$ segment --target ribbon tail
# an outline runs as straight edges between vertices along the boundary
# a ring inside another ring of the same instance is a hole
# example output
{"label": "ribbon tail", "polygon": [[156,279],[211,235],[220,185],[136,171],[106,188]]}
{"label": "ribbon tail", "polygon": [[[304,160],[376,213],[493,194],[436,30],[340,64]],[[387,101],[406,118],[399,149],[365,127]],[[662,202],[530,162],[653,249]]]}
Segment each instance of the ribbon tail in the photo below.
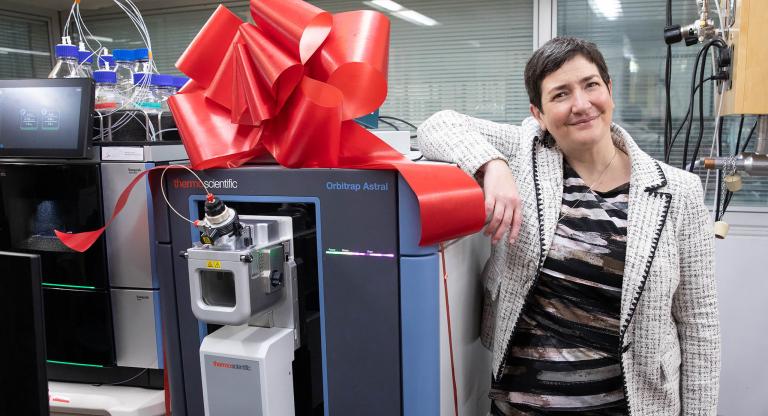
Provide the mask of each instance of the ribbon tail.
{"label": "ribbon tail", "polygon": [[77,252],[84,252],[92,246],[124,208],[132,191],[137,183],[145,176],[152,171],[159,169],[172,169],[175,167],[167,166],[159,166],[140,172],[121,193],[116,203],[111,217],[104,226],[96,230],[88,231],[77,233],[70,233],[54,230],[55,234],[64,245]]}
{"label": "ribbon tail", "polygon": [[102,234],[106,227],[102,227],[96,230],[77,233],[68,233],[57,230],[53,230],[56,236],[64,245],[77,252],[84,252],[94,244]]}

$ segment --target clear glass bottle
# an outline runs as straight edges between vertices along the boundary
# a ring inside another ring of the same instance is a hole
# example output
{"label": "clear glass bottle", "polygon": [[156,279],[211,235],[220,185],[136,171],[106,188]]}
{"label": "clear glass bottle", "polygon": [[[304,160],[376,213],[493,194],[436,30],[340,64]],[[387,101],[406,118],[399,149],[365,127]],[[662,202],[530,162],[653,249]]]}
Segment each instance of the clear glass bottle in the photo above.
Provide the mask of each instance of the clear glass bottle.
{"label": "clear glass bottle", "polygon": [[133,70],[133,50],[113,49],[114,68],[117,78],[117,89],[126,97],[130,96],[133,88],[134,71]]}
{"label": "clear glass bottle", "polygon": [[176,93],[176,89],[174,85],[174,76],[163,74],[157,74],[152,76],[152,83],[156,89],[157,97],[160,101],[162,111],[166,112],[170,111],[168,105],[167,101],[169,97]]}
{"label": "clear glass bottle", "polygon": [[81,69],[87,77],[92,77],[93,73],[93,58],[94,54],[92,52],[85,50],[78,50],[78,61]]}
{"label": "clear glass bottle", "polygon": [[149,52],[147,48],[140,48],[132,51],[134,55],[134,59],[133,70],[134,73],[151,73],[153,72],[149,62]]}
{"label": "clear glass bottle", "polygon": [[117,80],[117,75],[115,71],[107,70],[97,70],[93,72],[93,77],[96,84],[95,87],[95,110],[105,112],[117,110],[123,106],[123,98],[118,89],[116,84]]}
{"label": "clear glass bottle", "polygon": [[106,54],[98,57],[98,69],[103,70],[110,70],[114,71],[115,69],[115,65],[113,56],[110,54]]}
{"label": "clear glass bottle", "polygon": [[77,55],[78,50],[76,46],[65,44],[58,44],[55,48],[55,53],[57,61],[54,67],[47,77],[50,78],[85,78],[87,77],[79,66]]}
{"label": "clear glass bottle", "polygon": [[161,101],[158,95],[157,86],[152,84],[157,82],[155,81],[156,74],[146,73],[134,73],[134,85],[133,108],[139,110],[141,110],[149,114],[154,113],[159,113],[162,109]]}

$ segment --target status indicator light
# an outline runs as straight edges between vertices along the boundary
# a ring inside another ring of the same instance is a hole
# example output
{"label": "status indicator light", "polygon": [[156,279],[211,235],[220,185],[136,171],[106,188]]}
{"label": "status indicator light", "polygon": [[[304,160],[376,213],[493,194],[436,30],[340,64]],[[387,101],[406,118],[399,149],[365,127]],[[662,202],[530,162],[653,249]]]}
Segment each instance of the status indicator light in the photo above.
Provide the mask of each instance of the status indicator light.
{"label": "status indicator light", "polygon": [[96,289],[95,287],[91,286],[84,286],[74,285],[60,284],[46,283],[42,283],[42,286],[49,287],[65,288],[74,289],[92,289],[90,290]]}
{"label": "status indicator light", "polygon": [[378,257],[393,258],[396,256],[391,253],[380,253],[369,250],[363,252],[344,249],[327,249],[324,254],[333,255],[355,256],[372,257]]}
{"label": "status indicator light", "polygon": [[56,364],[70,365],[75,366],[87,367],[98,368],[102,368],[105,366],[99,365],[89,364],[79,363],[69,362],[50,360],[45,360],[49,363]]}

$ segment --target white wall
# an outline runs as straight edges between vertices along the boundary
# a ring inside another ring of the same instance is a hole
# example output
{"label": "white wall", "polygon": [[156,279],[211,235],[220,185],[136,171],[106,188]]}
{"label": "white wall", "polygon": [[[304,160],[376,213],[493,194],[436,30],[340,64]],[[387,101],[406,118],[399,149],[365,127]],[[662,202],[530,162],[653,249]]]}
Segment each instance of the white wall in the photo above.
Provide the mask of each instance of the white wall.
{"label": "white wall", "polygon": [[768,351],[768,273],[766,269],[768,254],[768,213],[745,213],[733,212],[726,215],[725,220],[730,223],[731,229],[727,239],[716,241],[716,276],[718,284],[722,341],[722,369],[720,386],[720,401],[718,414],[723,416],[768,415],[768,361],[765,356]]}

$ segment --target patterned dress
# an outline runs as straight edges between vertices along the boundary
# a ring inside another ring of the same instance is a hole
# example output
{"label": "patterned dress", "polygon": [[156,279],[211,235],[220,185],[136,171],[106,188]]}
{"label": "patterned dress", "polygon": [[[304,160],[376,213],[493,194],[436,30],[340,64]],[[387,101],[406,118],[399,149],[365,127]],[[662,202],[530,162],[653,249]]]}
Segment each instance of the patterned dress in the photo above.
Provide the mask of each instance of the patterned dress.
{"label": "patterned dress", "polygon": [[493,415],[627,415],[627,410],[619,357],[619,327],[621,291],[626,247],[626,232],[629,183],[607,192],[592,192],[570,166],[564,163],[564,184],[561,214],[551,248],[519,319],[504,360],[501,379],[493,383],[490,394]]}

